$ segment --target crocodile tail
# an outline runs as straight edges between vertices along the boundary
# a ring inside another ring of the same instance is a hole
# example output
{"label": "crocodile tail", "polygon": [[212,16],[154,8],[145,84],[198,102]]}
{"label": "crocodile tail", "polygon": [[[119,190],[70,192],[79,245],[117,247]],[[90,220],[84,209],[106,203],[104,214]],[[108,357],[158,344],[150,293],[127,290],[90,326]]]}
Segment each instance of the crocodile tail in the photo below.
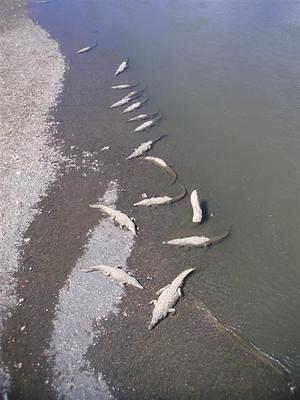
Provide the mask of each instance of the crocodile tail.
{"label": "crocodile tail", "polygon": [[97,47],[97,46],[98,45],[96,41],[92,46],[90,46],[89,50],[87,51],[89,51]]}
{"label": "crocodile tail", "polygon": [[152,144],[154,144],[161,140],[163,138],[169,136],[167,134],[163,134],[161,135],[155,139],[152,140]]}
{"label": "crocodile tail", "polygon": [[229,227],[225,232],[210,239],[209,243],[208,241],[208,246],[219,243],[220,242],[227,238],[230,234],[232,229],[232,227]]}
{"label": "crocodile tail", "polygon": [[143,85],[139,91],[140,95],[141,94],[145,91],[147,87],[146,84],[143,84]]}
{"label": "crocodile tail", "polygon": [[192,273],[196,268],[189,268],[183,271],[175,278],[173,282],[177,282],[175,283],[180,287],[182,287],[184,282],[188,275]]}
{"label": "crocodile tail", "polygon": [[159,114],[160,114],[160,109],[156,109],[158,110],[154,112],[149,114],[148,117],[149,119],[153,119],[154,118]]}
{"label": "crocodile tail", "polygon": [[134,80],[134,81],[131,82],[130,87],[131,88],[132,88],[138,85],[139,83],[139,82]]}
{"label": "crocodile tail", "polygon": [[172,198],[172,203],[176,202],[182,199],[186,196],[187,191],[184,185],[180,184],[179,185],[181,186],[182,190],[179,195]]}
{"label": "crocodile tail", "polygon": [[172,185],[176,182],[177,178],[177,173],[169,166],[168,165],[165,169],[166,172],[173,178],[171,182]]}
{"label": "crocodile tail", "polygon": [[83,270],[83,272],[87,273],[99,271],[102,271],[102,269],[96,266],[92,267],[91,267],[88,269]]}
{"label": "crocodile tail", "polygon": [[128,101],[132,101],[138,98],[139,96],[140,98],[141,92],[138,92],[133,95],[125,98],[129,99],[128,100]]}
{"label": "crocodile tail", "polygon": [[183,271],[184,273],[183,280],[185,278],[195,270],[197,269],[195,268],[188,268],[190,269],[185,269],[187,270]]}
{"label": "crocodile tail", "polygon": [[144,98],[141,100],[142,104],[146,103],[148,101],[148,97],[145,93],[144,95]]}
{"label": "crocodile tail", "polygon": [[89,204],[90,209],[91,208],[95,208],[102,209],[102,205],[100,204]]}
{"label": "crocodile tail", "polygon": [[138,98],[139,97],[143,94],[146,89],[146,85],[142,85],[144,86],[139,90],[138,90],[132,99]]}
{"label": "crocodile tail", "polygon": [[134,282],[133,286],[134,286],[140,289],[144,289],[144,288],[135,278]]}
{"label": "crocodile tail", "polygon": [[148,326],[148,330],[151,330],[157,325],[158,321],[154,321],[152,319]]}
{"label": "crocodile tail", "polygon": [[156,123],[162,119],[162,115],[160,111],[156,112],[158,113],[155,113],[153,121],[155,122],[153,123]]}

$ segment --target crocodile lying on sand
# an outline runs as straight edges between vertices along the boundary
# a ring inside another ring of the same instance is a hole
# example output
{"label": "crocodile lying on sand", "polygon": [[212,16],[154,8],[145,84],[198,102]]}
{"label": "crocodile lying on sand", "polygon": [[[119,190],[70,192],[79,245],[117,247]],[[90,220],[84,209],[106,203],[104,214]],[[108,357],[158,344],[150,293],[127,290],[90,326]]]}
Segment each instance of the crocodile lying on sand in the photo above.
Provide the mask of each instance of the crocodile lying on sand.
{"label": "crocodile lying on sand", "polygon": [[155,293],[159,296],[157,300],[153,300],[149,303],[154,305],[154,307],[151,321],[148,327],[149,330],[153,329],[159,322],[161,320],[166,318],[169,313],[174,314],[176,311],[174,307],[180,298],[183,294],[182,289],[184,282],[187,276],[195,270],[195,268],[191,268],[183,271],[169,284]]}
{"label": "crocodile lying on sand", "polygon": [[166,196],[157,197],[147,198],[136,203],[134,203],[134,206],[152,206],[165,205],[169,204],[174,203],[184,198],[186,194],[186,189],[183,185],[179,185],[183,188],[182,189],[181,193],[174,197]]}
{"label": "crocodile lying on sand", "polygon": [[131,218],[130,218],[124,213],[120,211],[114,209],[105,205],[99,204],[95,204],[91,205],[90,203],[90,207],[99,209],[105,213],[109,216],[120,225],[125,227],[129,230],[135,235],[136,235],[136,228],[135,224]]}
{"label": "crocodile lying on sand", "polygon": [[125,285],[130,285],[138,288],[143,289],[143,287],[131,274],[126,272],[119,267],[116,267],[104,265],[98,265],[100,266],[95,266],[90,268],[90,269],[83,271],[86,272],[92,272],[99,271],[103,273],[103,275],[110,277],[119,283],[122,287]]}
{"label": "crocodile lying on sand", "polygon": [[193,190],[190,197],[191,204],[193,212],[193,216],[192,221],[194,223],[201,223],[202,221],[203,215],[201,207],[199,202],[197,190]]}

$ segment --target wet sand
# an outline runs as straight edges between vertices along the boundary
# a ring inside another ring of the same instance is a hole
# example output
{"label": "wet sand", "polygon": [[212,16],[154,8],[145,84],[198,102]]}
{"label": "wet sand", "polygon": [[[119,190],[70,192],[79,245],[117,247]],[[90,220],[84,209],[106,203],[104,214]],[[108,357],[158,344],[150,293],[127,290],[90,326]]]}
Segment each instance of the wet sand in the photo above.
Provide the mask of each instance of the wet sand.
{"label": "wet sand", "polygon": [[[40,211],[24,235],[32,240],[22,249],[22,268],[16,275],[18,297],[26,299],[13,313],[5,325],[3,356],[12,380],[11,392],[14,399],[52,399],[62,396],[67,399],[88,399],[99,398],[99,392],[92,390],[89,382],[97,380],[103,390],[102,399],[112,395],[118,399],[160,399],[203,398],[208,399],[235,398],[286,399],[291,396],[286,378],[260,362],[218,328],[208,309],[200,301],[189,280],[185,287],[186,296],[178,303],[176,315],[162,322],[151,333],[146,329],[153,309],[148,303],[159,288],[166,285],[179,271],[191,265],[198,266],[198,275],[205,281],[208,269],[213,269],[216,275],[223,267],[216,262],[220,253],[229,243],[225,242],[212,249],[187,252],[162,246],[161,241],[191,228],[185,217],[185,209],[189,207],[187,198],[178,204],[154,209],[134,208],[133,203],[141,198],[141,193],[155,194],[176,191],[169,183],[169,178],[156,168],[137,160],[126,162],[125,158],[145,137],[128,135],[129,128],[117,110],[109,111],[108,106],[120,96],[109,89],[113,81],[112,72],[120,60],[120,56],[100,47],[81,57],[74,55],[79,45],[74,39],[60,43],[71,67],[66,74],[64,92],[58,108],[51,115],[59,123],[57,131],[52,134],[68,162],[55,183],[38,205]],[[128,288],[119,309],[110,305],[120,301],[120,291],[99,277],[99,293],[92,294],[98,286],[91,284],[90,303],[92,311],[86,314],[82,304],[75,305],[89,288],[88,277],[82,277],[82,289],[78,272],[83,261],[84,267],[107,254],[107,262],[113,262],[114,248],[110,248],[109,232],[122,234],[101,215],[87,206],[105,195],[109,182],[116,180],[118,187],[117,207],[134,217],[139,228],[138,235],[126,266],[142,281],[145,291]],[[157,143],[152,153],[168,160],[172,157],[172,139]],[[81,326],[90,335],[89,344],[82,342]],[[163,123],[149,135],[154,138],[163,130]],[[128,71],[125,76],[128,81],[143,78],[134,76]],[[92,259],[87,255],[91,242],[95,248]],[[100,151],[104,145],[112,146],[110,151]],[[111,302],[102,313],[98,310]],[[93,243],[93,232],[99,235]],[[150,100],[149,109],[156,105]],[[94,334],[88,330],[94,325]],[[106,316],[109,309],[113,312]]]}

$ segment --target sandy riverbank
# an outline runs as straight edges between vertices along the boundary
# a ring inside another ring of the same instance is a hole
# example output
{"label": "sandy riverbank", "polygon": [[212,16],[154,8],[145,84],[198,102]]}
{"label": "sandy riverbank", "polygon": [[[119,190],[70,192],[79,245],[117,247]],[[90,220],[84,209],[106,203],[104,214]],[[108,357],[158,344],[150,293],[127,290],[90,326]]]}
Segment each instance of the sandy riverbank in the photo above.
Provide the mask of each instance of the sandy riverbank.
{"label": "sandy riverbank", "polygon": [[[1,2],[0,17],[1,24],[0,37],[0,68],[1,72],[0,87],[1,98],[0,111],[0,144],[1,152],[0,169],[1,189],[0,204],[1,226],[1,244],[0,262],[1,268],[0,291],[0,330],[3,330],[3,321],[9,316],[10,310],[23,300],[18,299],[15,292],[16,283],[14,274],[20,268],[18,247],[24,243],[22,235],[38,212],[37,203],[45,194],[49,186],[56,178],[56,173],[63,158],[59,149],[51,144],[51,136],[56,127],[49,119],[49,113],[56,105],[57,99],[62,88],[62,82],[65,71],[65,65],[63,57],[56,42],[40,27],[36,25],[26,16],[25,5],[23,1],[9,1]],[[5,388],[9,383],[9,377],[3,365],[0,371],[0,385]]]}

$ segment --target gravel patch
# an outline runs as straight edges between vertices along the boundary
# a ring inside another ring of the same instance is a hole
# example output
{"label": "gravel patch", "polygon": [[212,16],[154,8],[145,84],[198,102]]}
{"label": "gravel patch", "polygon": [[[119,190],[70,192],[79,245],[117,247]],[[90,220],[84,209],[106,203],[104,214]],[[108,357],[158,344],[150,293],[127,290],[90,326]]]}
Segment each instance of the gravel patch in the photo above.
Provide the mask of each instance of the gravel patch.
{"label": "gravel patch", "polygon": [[[58,394],[58,398],[65,399],[91,400],[96,399],[104,400],[113,398],[108,389],[101,374],[96,374],[86,357],[89,347],[94,345],[102,330],[101,325],[102,320],[107,318],[110,313],[117,313],[117,307],[125,293],[124,289],[117,283],[99,273],[84,273],[89,267],[101,264],[124,266],[130,254],[134,240],[131,232],[123,230],[110,219],[104,218],[94,229],[90,234],[84,255],[78,260],[67,282],[60,292],[53,332],[49,355],[54,361],[54,379],[53,386]],[[115,204],[117,197],[117,188],[115,183],[111,182],[101,202],[111,206]]]}

